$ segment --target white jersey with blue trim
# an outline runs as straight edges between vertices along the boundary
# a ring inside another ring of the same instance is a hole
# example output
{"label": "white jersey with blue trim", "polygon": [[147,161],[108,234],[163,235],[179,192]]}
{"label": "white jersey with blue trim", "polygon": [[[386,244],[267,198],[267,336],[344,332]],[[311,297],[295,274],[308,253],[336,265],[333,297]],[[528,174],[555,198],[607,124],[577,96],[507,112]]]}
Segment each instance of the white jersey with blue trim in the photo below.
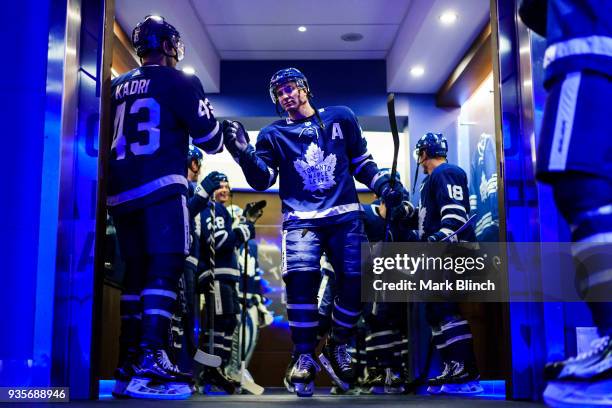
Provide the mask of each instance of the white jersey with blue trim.
{"label": "white jersey with blue trim", "polygon": [[280,178],[279,194],[282,201],[283,223],[284,228],[302,228],[330,224],[332,218],[336,223],[362,216],[362,209],[358,199],[353,176],[372,188],[379,172],[368,150],[355,114],[348,107],[338,106],[318,110],[324,127],[321,127],[316,115],[296,122],[288,119],[277,121],[261,130],[256,143],[256,150],[248,150],[239,160],[249,184],[259,190],[264,190],[273,184],[278,174]]}

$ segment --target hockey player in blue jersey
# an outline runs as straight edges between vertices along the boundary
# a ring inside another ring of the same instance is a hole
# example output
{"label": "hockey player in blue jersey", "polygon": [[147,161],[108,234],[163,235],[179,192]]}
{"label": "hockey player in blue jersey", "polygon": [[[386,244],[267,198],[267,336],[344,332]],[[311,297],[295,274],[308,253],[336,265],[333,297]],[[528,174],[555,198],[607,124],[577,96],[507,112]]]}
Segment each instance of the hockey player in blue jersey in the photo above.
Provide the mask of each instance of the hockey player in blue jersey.
{"label": "hockey player in blue jersey", "polygon": [[[418,166],[422,166],[427,176],[420,187],[420,197],[418,209],[418,237],[423,242],[475,242],[474,229],[467,219],[470,208],[467,175],[459,166],[447,163],[446,157],[448,149],[446,140],[442,134],[426,133],[417,143],[414,155]],[[473,351],[472,335],[467,320],[462,317],[456,303],[431,302],[426,304],[426,317],[432,330],[432,341],[439,352],[444,367],[440,375],[428,380],[428,392],[435,394],[443,392],[450,394],[475,394],[483,391],[478,381],[479,375]]]}
{"label": "hockey player in blue jersey", "polygon": [[184,47],[177,30],[160,16],[147,16],[132,32],[132,44],[144,65],[114,79],[111,90],[111,118],[113,126],[107,205],[115,221],[122,256],[127,264],[121,303],[122,324],[120,342],[120,361],[116,374],[117,380],[114,395],[123,397],[174,399],[187,398],[191,395],[191,376],[180,372],[167,354],[170,325],[177,295],[177,283],[183,271],[185,257],[188,253],[189,235],[188,211],[186,205],[187,181],[185,164],[190,134],[195,144],[211,155],[222,150],[222,133],[198,78],[176,69],[176,63],[183,58]]}
{"label": "hockey player in blue jersey", "polygon": [[262,191],[270,187],[280,177],[279,195],[282,201],[283,221],[282,246],[283,251],[282,268],[286,287],[288,316],[294,347],[292,362],[287,372],[288,388],[296,391],[299,396],[312,396],[315,375],[320,368],[314,357],[317,336],[318,316],[316,298],[320,280],[320,257],[324,250],[335,271],[337,293],[334,303],[331,334],[319,359],[338,386],[347,390],[354,381],[355,373],[346,346],[361,313],[360,290],[360,244],[366,240],[363,228],[362,213],[355,187],[353,177],[370,187],[392,207],[401,203],[401,186],[391,187],[388,174],[380,173],[368,150],[356,117],[348,107],[338,106],[316,110],[311,103],[312,94],[305,76],[296,68],[287,68],[274,73],[269,86],[270,96],[277,109],[287,113],[287,117],[275,122],[261,130],[254,149],[249,143],[248,135],[240,123],[231,122],[224,126],[227,148],[241,167],[249,184],[256,190]]}
{"label": "hockey player in blue jersey", "polygon": [[[202,226],[202,239],[201,239],[198,282],[201,292],[207,292],[212,280],[215,288],[215,299],[207,298],[207,307],[215,307],[214,332],[214,354],[220,356],[222,360],[222,367],[205,367],[200,376],[200,382],[202,386],[211,385],[222,389],[229,394],[233,393],[235,389],[233,382],[225,374],[224,370],[229,361],[231,354],[232,337],[237,323],[237,316],[240,312],[240,306],[236,286],[239,281],[240,275],[235,249],[255,236],[254,223],[262,213],[246,213],[243,221],[233,227],[232,218],[225,205],[229,199],[230,190],[226,175],[221,175],[224,179],[219,189],[214,192],[214,221],[212,217],[212,212],[210,207],[205,208],[200,215]],[[203,347],[209,342],[210,331],[206,330]],[[211,251],[211,240],[214,240],[214,255]],[[214,261],[214,276],[212,266]],[[207,321],[207,328],[211,322]]]}
{"label": "hockey player in blue jersey", "polygon": [[545,402],[554,407],[589,406],[612,406],[612,304],[610,300],[612,292],[612,275],[609,268],[612,263],[612,123],[610,119],[610,100],[612,96],[612,2],[596,0],[529,0],[521,3],[520,14],[526,25],[548,40],[544,57],[545,81],[544,85],[548,92],[538,148],[536,172],[539,180],[552,186],[555,202],[571,229],[573,255],[577,265],[582,265],[582,274],[576,278],[586,296],[587,303],[601,338],[595,341],[588,352],[566,360],[548,364],[545,369],[545,378],[549,382],[544,393]]}

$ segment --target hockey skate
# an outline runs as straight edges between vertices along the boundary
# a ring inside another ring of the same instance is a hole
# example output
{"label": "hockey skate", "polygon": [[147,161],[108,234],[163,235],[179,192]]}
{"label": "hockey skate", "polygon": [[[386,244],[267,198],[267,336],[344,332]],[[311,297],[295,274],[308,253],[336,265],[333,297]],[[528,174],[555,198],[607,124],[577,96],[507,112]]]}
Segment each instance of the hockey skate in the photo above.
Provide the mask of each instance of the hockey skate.
{"label": "hockey skate", "polygon": [[385,384],[385,374],[384,370],[380,367],[367,367],[366,370],[366,375],[363,381],[362,386],[362,392],[365,394],[384,394]]}
{"label": "hockey skate", "polygon": [[404,392],[404,380],[401,375],[396,372],[391,368],[386,368],[385,371],[384,394],[399,394]]}
{"label": "hockey skate", "polygon": [[477,394],[483,392],[483,389],[479,381],[479,374],[475,365],[462,362],[452,361],[453,370],[450,376],[445,379],[441,387],[441,392],[448,394]]}
{"label": "hockey skate", "polygon": [[454,370],[454,366],[455,362],[444,362],[444,368],[441,374],[435,377],[428,379],[426,383],[427,385],[427,392],[431,394],[440,394],[442,391],[442,386],[447,382],[449,378],[452,374]]}
{"label": "hockey skate", "polygon": [[612,406],[612,341],[608,336],[592,341],[590,350],[575,357],[563,361],[548,364],[545,368],[545,377],[549,382],[543,396],[547,405],[556,408],[560,407],[564,408],[577,406],[584,407]]}
{"label": "hockey skate", "polygon": [[124,361],[118,365],[114,372],[115,384],[113,388],[112,392],[113,398],[120,399],[131,398],[126,392],[127,388],[131,380],[134,375],[134,364],[136,364],[138,359],[136,352],[130,351]]}
{"label": "hockey skate", "polygon": [[319,360],[328,372],[334,383],[344,391],[348,391],[353,383],[354,381],[355,373],[351,357],[347,350],[346,344],[339,344],[332,341],[328,340],[319,356]]}
{"label": "hockey skate", "polygon": [[300,397],[311,397],[314,391],[314,381],[316,373],[320,371],[320,367],[317,363],[312,354],[301,354],[296,358],[294,357],[287,369],[284,381],[285,386],[289,392],[294,392]]}
{"label": "hockey skate", "polygon": [[125,394],[130,397],[148,399],[162,399],[166,400],[183,399],[189,398],[192,394],[193,389],[191,385],[192,381],[190,374],[180,372],[177,366],[172,363],[163,349],[144,349],[142,355],[139,360],[138,364],[133,365],[133,375],[125,390]]}
{"label": "hockey skate", "polygon": [[199,376],[200,381],[199,381],[201,392],[204,394],[214,394],[222,392],[230,395],[235,393],[237,384],[229,377],[225,375],[222,368],[218,367],[210,367],[206,366],[201,372]]}

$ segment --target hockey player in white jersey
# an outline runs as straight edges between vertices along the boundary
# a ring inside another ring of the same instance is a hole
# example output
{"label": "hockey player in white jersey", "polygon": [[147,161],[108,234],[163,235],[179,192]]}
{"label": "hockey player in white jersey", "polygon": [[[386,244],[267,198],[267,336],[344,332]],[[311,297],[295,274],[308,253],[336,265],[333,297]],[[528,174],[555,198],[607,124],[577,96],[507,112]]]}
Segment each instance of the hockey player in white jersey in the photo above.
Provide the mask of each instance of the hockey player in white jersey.
{"label": "hockey player in white jersey", "polygon": [[249,144],[248,136],[241,123],[231,122],[224,125],[227,148],[242,168],[248,182],[254,189],[262,191],[270,187],[280,177],[279,195],[282,201],[283,221],[282,246],[283,252],[282,267],[287,296],[287,310],[294,348],[292,361],[287,371],[286,382],[289,390],[295,390],[299,396],[310,396],[313,392],[314,378],[320,367],[314,356],[317,337],[318,315],[316,298],[320,280],[320,258],[323,250],[327,254],[334,269],[337,289],[332,316],[331,334],[319,359],[339,388],[348,389],[354,381],[355,374],[347,346],[361,312],[360,291],[361,272],[360,261],[360,245],[367,239],[364,232],[362,211],[358,200],[353,177],[368,186],[386,201],[390,207],[398,206],[402,199],[402,185],[390,186],[389,174],[381,173],[368,151],[356,117],[348,107],[338,106],[316,110],[311,103],[312,94],[305,76],[296,68],[287,68],[274,73],[269,86],[270,96],[277,109],[286,112],[288,116],[262,129],[258,136],[255,148]]}

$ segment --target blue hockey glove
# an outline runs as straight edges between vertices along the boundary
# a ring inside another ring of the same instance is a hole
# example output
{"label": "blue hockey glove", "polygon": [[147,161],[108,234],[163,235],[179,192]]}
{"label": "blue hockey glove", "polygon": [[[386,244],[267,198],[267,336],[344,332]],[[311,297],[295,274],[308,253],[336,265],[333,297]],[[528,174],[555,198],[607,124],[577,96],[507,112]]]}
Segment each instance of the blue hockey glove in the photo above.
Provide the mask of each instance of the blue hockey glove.
{"label": "blue hockey glove", "polygon": [[197,189],[196,193],[206,198],[207,198],[216,190],[220,188],[220,183],[227,180],[227,176],[224,174],[216,171],[212,171],[202,180],[201,185],[201,189]]}
{"label": "blue hockey glove", "polygon": [[224,144],[227,149],[234,158],[240,157],[240,153],[245,151],[249,145],[249,136],[243,125],[237,121],[231,121],[225,120],[223,123],[223,128]]}
{"label": "blue hockey glove", "polygon": [[390,177],[388,174],[384,174],[375,182],[373,190],[385,203],[388,210],[393,209],[401,204],[403,199],[405,190],[403,186],[400,182],[396,181],[393,187],[391,187],[390,182]]}
{"label": "blue hockey glove", "polygon": [[415,209],[411,202],[404,200],[398,206],[393,209],[391,216],[391,220],[397,221],[406,220],[412,218],[415,214]]}

